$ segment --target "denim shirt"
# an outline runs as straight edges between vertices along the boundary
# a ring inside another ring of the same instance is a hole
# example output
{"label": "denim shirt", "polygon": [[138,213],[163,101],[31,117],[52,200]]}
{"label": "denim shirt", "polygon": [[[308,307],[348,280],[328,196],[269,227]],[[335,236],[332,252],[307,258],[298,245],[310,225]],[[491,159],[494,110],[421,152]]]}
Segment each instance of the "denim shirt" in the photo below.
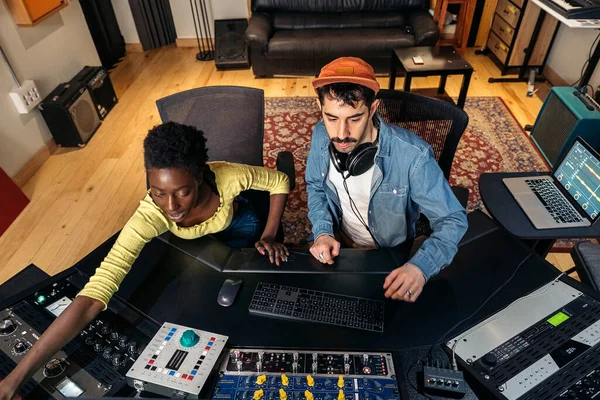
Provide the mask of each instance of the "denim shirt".
{"label": "denim shirt", "polygon": [[[421,212],[429,219],[433,232],[409,261],[421,270],[427,280],[451,262],[457,251],[457,246],[467,229],[466,211],[457,200],[436,161],[431,147],[416,135],[400,127],[386,123],[380,119],[378,145],[370,191],[368,218],[369,230],[381,247],[394,247],[415,236],[415,224]],[[305,178],[307,184],[309,217],[315,239],[324,234],[332,235],[341,225],[342,212],[336,189],[328,178],[330,163],[328,149],[330,141],[322,119],[314,127]]]}

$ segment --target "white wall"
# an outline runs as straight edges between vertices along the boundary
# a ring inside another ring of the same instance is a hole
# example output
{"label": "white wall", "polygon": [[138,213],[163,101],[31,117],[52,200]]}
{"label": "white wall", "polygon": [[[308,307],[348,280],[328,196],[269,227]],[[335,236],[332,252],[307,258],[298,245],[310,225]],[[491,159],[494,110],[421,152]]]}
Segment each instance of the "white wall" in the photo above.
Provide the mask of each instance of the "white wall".
{"label": "white wall", "polygon": [[[583,65],[588,58],[590,48],[599,32],[593,29],[573,29],[561,24],[550,54],[548,58],[547,65],[569,84],[571,84],[580,78]],[[592,76],[590,83],[595,89],[600,83],[600,66],[598,66]]]}
{"label": "white wall", "polygon": [[[248,18],[248,11],[247,0],[204,0],[208,10],[211,35],[209,36],[214,37],[213,31],[214,29],[214,19],[223,19]],[[195,38],[196,34],[194,28],[194,22],[189,0],[170,0],[171,7],[178,38]]]}
{"label": "white wall", "polygon": [[139,36],[136,29],[131,9],[129,5],[129,1],[125,0],[112,0],[113,7],[117,20],[121,33],[124,37],[125,43],[140,43]]}
{"label": "white wall", "polygon": [[[36,81],[40,94],[44,97],[61,82],[70,80],[85,65],[101,65],[78,1],[74,0],[65,8],[34,27],[17,27],[5,5],[4,1],[0,1],[0,43],[13,68],[18,79],[22,81],[29,79]],[[13,176],[50,140],[51,136],[38,110],[22,115],[17,112],[8,94],[15,86],[5,64],[0,60],[0,166],[9,176]]]}

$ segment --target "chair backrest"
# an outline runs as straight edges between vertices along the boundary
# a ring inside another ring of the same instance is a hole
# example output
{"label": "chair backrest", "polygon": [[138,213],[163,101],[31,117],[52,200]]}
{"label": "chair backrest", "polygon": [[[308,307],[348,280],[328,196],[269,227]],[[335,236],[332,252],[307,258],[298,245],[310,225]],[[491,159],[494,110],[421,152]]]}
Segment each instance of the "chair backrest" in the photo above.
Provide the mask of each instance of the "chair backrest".
{"label": "chair backrest", "polygon": [[380,90],[377,96],[381,101],[377,111],[384,121],[400,126],[416,134],[432,146],[436,159],[446,178],[449,179],[453,159],[461,137],[468,124],[469,117],[463,110],[456,106],[444,101],[419,95],[414,93],[390,90]]}
{"label": "chair backrest", "polygon": [[172,121],[196,127],[204,132],[207,142],[209,161],[226,161],[259,166],[263,166],[264,110],[264,90],[244,87],[228,86],[212,86],[193,89],[167,96],[156,101],[160,117],[163,122]]}

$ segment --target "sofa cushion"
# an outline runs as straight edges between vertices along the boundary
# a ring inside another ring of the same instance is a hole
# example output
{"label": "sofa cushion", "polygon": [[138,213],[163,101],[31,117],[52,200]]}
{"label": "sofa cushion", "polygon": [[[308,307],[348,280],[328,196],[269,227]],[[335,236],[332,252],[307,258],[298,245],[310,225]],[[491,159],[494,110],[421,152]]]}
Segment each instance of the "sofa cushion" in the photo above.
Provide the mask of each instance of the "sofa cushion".
{"label": "sofa cushion", "polygon": [[253,12],[268,12],[274,10],[296,12],[347,12],[382,11],[428,9],[429,5],[429,0],[252,0],[251,8]]}
{"label": "sofa cushion", "polygon": [[364,57],[372,56],[379,57],[383,56],[390,57],[392,49],[414,46],[414,39],[413,35],[405,33],[403,29],[389,28],[385,29],[360,29],[346,30],[320,29],[298,30],[284,30],[276,31],[270,40],[268,46],[267,56],[271,58],[298,58],[305,57],[310,58],[347,56]]}
{"label": "sofa cushion", "polygon": [[303,13],[281,12],[275,11],[272,13],[273,19],[273,29],[325,29],[329,28],[340,29],[373,28],[404,28],[408,23],[407,13],[403,12],[374,12],[352,13]]}

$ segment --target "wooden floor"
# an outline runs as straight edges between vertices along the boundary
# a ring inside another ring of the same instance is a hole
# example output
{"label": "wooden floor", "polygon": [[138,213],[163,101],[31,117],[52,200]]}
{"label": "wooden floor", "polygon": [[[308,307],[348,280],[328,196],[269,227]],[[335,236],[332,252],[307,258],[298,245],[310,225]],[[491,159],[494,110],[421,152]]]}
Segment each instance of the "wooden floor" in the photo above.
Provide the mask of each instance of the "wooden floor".
{"label": "wooden floor", "polygon": [[[263,89],[266,97],[314,96],[309,77],[264,79],[254,79],[250,70],[221,72],[216,70],[213,62],[196,62],[194,49],[170,47],[143,53],[131,53],[110,73],[119,101],[86,147],[82,149],[58,149],[22,189],[32,201],[0,239],[0,284],[31,263],[53,275],[71,266],[121,228],[136,208],[145,191],[145,181],[142,157],[142,141],[149,129],[160,122],[155,103],[156,99],[191,88],[215,85],[238,85]],[[468,96],[499,96],[503,98],[521,125],[533,123],[542,103],[537,97],[529,98],[525,96],[527,88],[525,83],[489,84],[487,79],[500,73],[487,56],[476,55],[469,49],[466,56],[475,69]],[[565,254],[550,254],[548,260],[563,270],[572,267],[571,257]],[[418,78],[413,80],[413,88],[437,87],[438,78]],[[461,81],[459,77],[448,77],[447,92],[452,96],[458,96]],[[381,87],[387,87],[388,78],[380,77]],[[401,88],[403,79],[399,79],[395,86]]]}

